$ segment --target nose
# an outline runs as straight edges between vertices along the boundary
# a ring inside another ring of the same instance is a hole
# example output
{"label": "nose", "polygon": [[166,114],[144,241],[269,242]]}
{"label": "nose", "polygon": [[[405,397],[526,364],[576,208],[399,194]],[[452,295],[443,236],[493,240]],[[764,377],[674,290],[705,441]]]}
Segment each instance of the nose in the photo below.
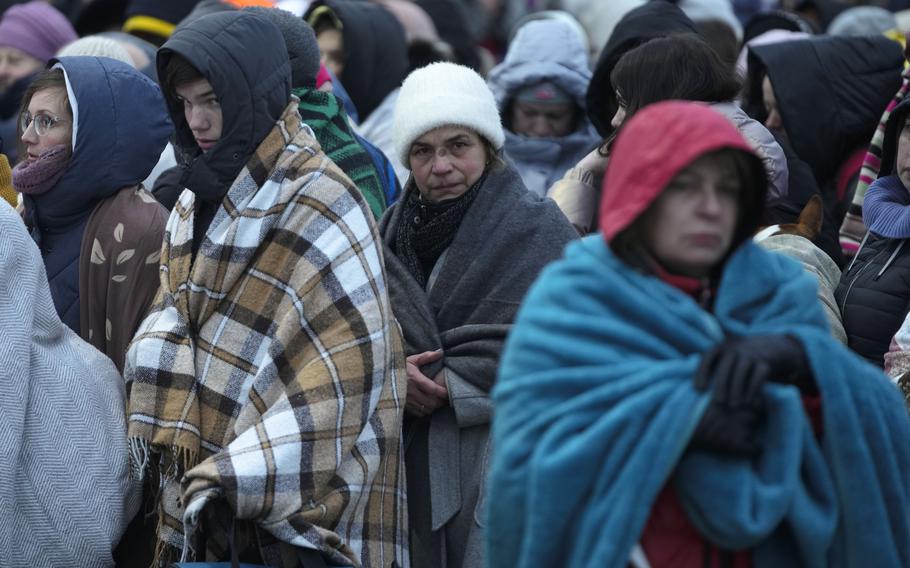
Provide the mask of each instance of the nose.
{"label": "nose", "polygon": [[23,132],[21,136],[22,142],[26,144],[33,144],[37,143],[37,134],[35,131],[35,124],[33,120],[29,125]]}
{"label": "nose", "polygon": [[624,107],[619,106],[611,121],[611,125],[614,129],[618,129],[624,121],[626,112]]}
{"label": "nose", "polygon": [[450,157],[445,151],[441,151],[434,154],[431,169],[431,173],[438,176],[448,174],[452,168]]}
{"label": "nose", "polygon": [[706,188],[702,193],[699,210],[703,216],[712,218],[717,216],[721,213],[722,207],[720,192],[715,188]]}
{"label": "nose", "polygon": [[775,109],[769,112],[767,117],[763,125],[770,130],[772,129],[777,130],[782,127],[782,121],[779,112]]}
{"label": "nose", "polygon": [[204,131],[209,127],[206,111],[198,106],[189,111],[188,124],[191,130],[195,132]]}
{"label": "nose", "polygon": [[539,116],[533,119],[531,126],[531,133],[536,137],[547,137],[551,136],[551,129],[548,122],[546,118]]}

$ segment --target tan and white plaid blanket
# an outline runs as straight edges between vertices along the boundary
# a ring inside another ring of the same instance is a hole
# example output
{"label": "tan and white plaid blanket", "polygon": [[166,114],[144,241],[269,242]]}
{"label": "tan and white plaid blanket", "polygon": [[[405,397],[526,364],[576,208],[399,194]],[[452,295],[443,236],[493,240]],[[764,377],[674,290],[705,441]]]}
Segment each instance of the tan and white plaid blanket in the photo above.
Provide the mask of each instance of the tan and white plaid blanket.
{"label": "tan and white plaid blanket", "polygon": [[321,550],[328,559],[361,567],[407,566],[406,508],[400,434],[406,384],[401,339],[390,308],[379,237],[366,203],[352,183],[323,153],[291,104],[232,184],[193,260],[192,252],[194,194],[185,190],[168,222],[161,257],[161,294],[128,350],[126,376],[130,383],[129,434],[137,469],[158,479],[159,552],[193,556],[193,535],[202,508],[216,500],[226,501],[238,519],[248,520],[285,544]]}

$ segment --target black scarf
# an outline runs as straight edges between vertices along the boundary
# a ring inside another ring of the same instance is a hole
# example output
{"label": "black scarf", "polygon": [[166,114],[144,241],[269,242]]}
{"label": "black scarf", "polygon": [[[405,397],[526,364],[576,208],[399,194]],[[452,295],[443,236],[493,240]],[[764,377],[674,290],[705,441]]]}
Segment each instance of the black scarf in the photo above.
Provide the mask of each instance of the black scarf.
{"label": "black scarf", "polygon": [[395,244],[395,252],[410,273],[421,286],[425,286],[430,273],[437,260],[453,240],[464,218],[487,176],[487,171],[461,196],[434,204],[423,201],[415,188],[408,193],[404,207],[402,220],[398,227]]}

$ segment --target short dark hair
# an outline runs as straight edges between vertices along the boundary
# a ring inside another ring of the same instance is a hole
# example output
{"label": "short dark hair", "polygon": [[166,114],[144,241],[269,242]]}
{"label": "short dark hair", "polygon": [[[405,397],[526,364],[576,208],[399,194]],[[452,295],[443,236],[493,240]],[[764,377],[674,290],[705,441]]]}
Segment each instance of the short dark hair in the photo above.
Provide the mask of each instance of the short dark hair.
{"label": "short dark hair", "polygon": [[171,53],[164,69],[164,77],[162,84],[172,98],[177,96],[176,89],[180,86],[205,78],[203,74],[184,57],[177,53]]}
{"label": "short dark hair", "polygon": [[625,53],[618,61],[611,74],[611,82],[619,97],[620,104],[625,107],[627,119],[644,106],[666,100],[684,100],[708,102],[725,102],[733,100],[741,91],[742,83],[731,66],[723,62],[717,54],[704,40],[693,34],[680,34],[650,40]]}

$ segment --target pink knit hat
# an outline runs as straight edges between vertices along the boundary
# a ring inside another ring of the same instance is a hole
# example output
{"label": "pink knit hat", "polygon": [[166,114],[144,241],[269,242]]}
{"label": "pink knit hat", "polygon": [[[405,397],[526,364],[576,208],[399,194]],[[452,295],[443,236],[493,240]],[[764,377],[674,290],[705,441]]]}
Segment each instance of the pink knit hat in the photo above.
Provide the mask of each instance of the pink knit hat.
{"label": "pink knit hat", "polygon": [[33,1],[25,4],[11,6],[4,12],[0,21],[0,47],[10,47],[18,49],[35,58],[45,62],[52,58],[59,49],[78,38],[73,26],[63,14],[46,2]]}

